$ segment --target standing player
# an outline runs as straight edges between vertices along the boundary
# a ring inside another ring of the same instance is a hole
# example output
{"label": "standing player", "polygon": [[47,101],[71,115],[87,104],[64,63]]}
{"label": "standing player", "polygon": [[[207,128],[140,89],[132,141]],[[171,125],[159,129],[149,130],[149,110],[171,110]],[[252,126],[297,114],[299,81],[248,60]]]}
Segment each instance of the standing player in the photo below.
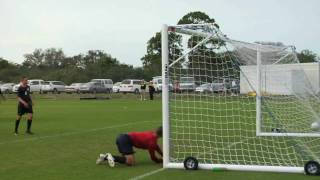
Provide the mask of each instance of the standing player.
{"label": "standing player", "polygon": [[154,96],[153,97],[155,90],[155,89],[152,81],[149,82],[149,88],[148,86],[149,90],[149,94],[150,100],[153,100]]}
{"label": "standing player", "polygon": [[140,85],[141,93],[140,92],[141,97],[141,101],[143,100],[147,100],[145,98],[146,87],[146,84],[144,80],[142,80]]}
{"label": "standing player", "polygon": [[30,94],[30,87],[26,84],[28,83],[28,79],[26,77],[22,77],[20,83],[20,85],[17,92],[18,104],[18,112],[17,117],[15,123],[15,135],[18,135],[18,129],[21,118],[24,114],[28,113],[27,120],[27,128],[26,133],[31,135],[33,134],[31,131],[31,127],[33,115],[33,111],[32,104],[33,106],[32,100]]}
{"label": "standing player", "polygon": [[118,151],[123,155],[121,156],[116,156],[112,155],[109,153],[104,154],[100,154],[96,162],[96,164],[103,164],[107,160],[110,167],[114,167],[116,162],[121,164],[125,164],[129,166],[134,166],[135,162],[133,147],[139,148],[140,149],[144,149],[149,151],[150,157],[155,163],[162,163],[162,159],[157,157],[155,152],[156,152],[162,157],[162,152],[158,144],[157,143],[157,139],[161,137],[162,137],[162,127],[160,127],[155,130],[151,131],[139,132],[132,132],[125,134],[121,134],[117,137],[116,142],[118,149]]}

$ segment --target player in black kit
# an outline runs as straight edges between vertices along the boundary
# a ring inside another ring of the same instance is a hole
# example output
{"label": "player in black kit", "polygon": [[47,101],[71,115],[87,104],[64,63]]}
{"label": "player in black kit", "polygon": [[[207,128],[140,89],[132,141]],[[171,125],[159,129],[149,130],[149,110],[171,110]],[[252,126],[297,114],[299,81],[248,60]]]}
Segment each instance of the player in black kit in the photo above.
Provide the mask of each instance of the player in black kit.
{"label": "player in black kit", "polygon": [[33,106],[32,100],[30,94],[30,88],[27,83],[28,83],[28,79],[26,77],[22,77],[20,83],[17,94],[18,102],[18,112],[17,117],[15,123],[15,135],[18,135],[18,129],[19,125],[22,115],[26,114],[27,113],[28,114],[27,118],[27,128],[26,133],[31,135],[33,134],[31,131],[31,127],[33,115],[33,111],[32,104]]}

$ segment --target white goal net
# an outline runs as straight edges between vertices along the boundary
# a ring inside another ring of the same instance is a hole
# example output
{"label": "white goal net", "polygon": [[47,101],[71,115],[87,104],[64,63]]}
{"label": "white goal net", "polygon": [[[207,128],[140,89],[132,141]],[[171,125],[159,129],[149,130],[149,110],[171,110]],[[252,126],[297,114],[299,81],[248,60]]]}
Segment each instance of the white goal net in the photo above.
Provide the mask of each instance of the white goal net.
{"label": "white goal net", "polygon": [[280,44],[262,43],[248,43],[230,39],[212,24],[204,24],[202,25],[190,25],[164,26],[162,37],[163,87],[163,114],[164,136],[164,166],[182,168],[184,159],[191,156],[196,158],[199,162],[199,167],[210,169],[216,167],[239,170],[298,172],[303,172],[303,166],[307,161],[314,160],[319,162],[320,154],[320,103],[318,95],[319,91],[319,63],[300,63],[296,56],[294,47]]}

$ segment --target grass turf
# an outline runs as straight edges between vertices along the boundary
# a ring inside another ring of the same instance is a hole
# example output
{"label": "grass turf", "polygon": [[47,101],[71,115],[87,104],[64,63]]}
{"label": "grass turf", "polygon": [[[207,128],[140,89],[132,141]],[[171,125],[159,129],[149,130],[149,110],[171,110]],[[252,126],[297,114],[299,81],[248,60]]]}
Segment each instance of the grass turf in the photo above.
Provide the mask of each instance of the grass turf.
{"label": "grass turf", "polygon": [[[108,152],[117,153],[115,142],[115,138],[119,133],[131,131],[140,131],[152,129],[161,124],[161,101],[158,99],[154,101],[139,101],[137,97],[133,96],[126,98],[126,96],[118,96],[109,100],[80,101],[76,98],[59,98],[35,99],[33,131],[37,134],[31,136],[23,134],[27,123],[22,121],[19,129],[21,134],[17,137],[13,135],[13,129],[16,110],[16,101],[13,99],[1,102],[0,107],[0,180],[31,179],[78,179],[129,179],[161,168],[161,165],[152,163],[146,151],[137,150],[136,156],[137,164],[135,167],[128,167],[121,165],[111,168],[104,166],[99,166],[95,165],[95,160],[99,153],[104,152]],[[297,179],[314,179],[319,177],[308,177],[302,174],[257,173],[247,172],[213,172],[205,170],[194,171],[176,170],[171,169],[162,171],[144,178],[147,179],[248,179],[279,179],[284,180],[288,179],[292,180]]]}

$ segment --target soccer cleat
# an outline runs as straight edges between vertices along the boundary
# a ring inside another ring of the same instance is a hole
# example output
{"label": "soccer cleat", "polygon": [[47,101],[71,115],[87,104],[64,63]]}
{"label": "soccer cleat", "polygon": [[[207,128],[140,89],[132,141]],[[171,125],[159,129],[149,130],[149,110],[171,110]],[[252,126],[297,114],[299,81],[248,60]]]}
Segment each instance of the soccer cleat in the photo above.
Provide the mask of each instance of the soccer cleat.
{"label": "soccer cleat", "polygon": [[33,135],[34,135],[34,133],[30,131],[26,131],[26,134]]}
{"label": "soccer cleat", "polygon": [[112,155],[109,153],[108,154],[107,152],[106,157],[108,161],[108,163],[110,167],[114,167],[115,165],[114,159]]}
{"label": "soccer cleat", "polygon": [[105,163],[105,159],[106,155],[104,154],[100,154],[96,161],[96,164],[99,165]]}
{"label": "soccer cleat", "polygon": [[14,132],[14,135],[17,136],[20,134],[18,132]]}

